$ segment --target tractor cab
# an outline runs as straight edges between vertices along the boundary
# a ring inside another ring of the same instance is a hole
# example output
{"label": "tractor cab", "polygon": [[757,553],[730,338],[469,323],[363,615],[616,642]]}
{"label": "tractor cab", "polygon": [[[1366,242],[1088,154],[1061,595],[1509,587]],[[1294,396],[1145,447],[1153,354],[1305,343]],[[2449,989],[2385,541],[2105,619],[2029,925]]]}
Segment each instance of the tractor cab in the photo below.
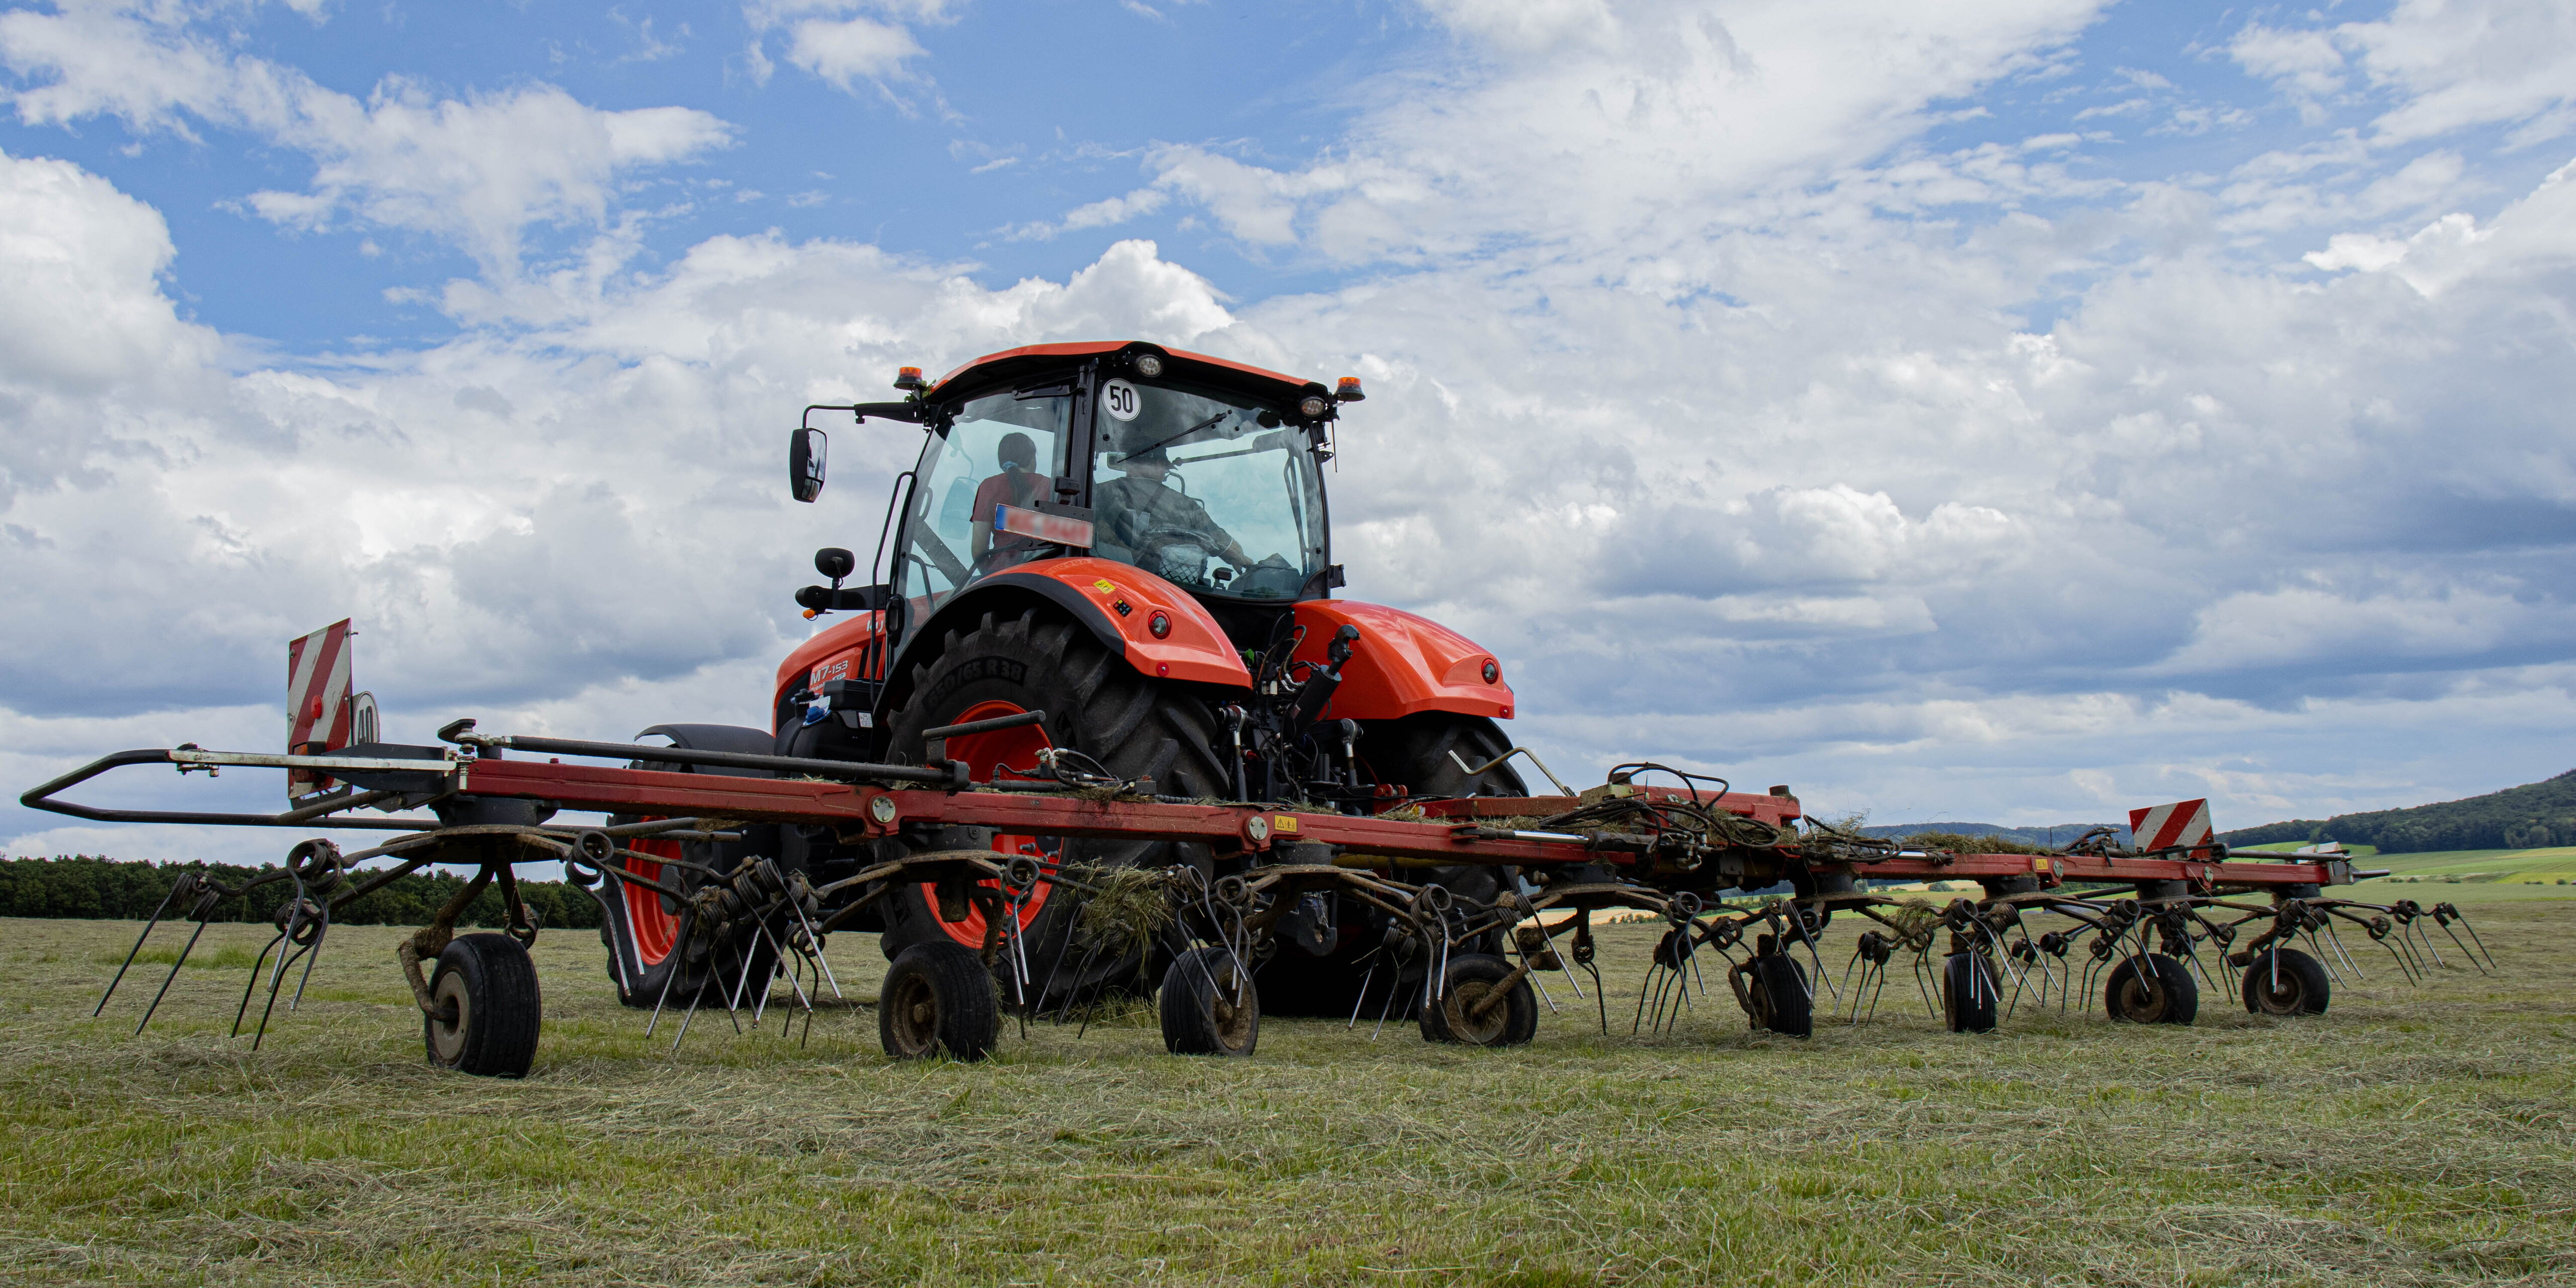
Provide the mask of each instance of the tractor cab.
{"label": "tractor cab", "polygon": [[1329,542],[1320,469],[1336,404],[1318,385],[1142,344],[1089,353],[1013,353],[973,362],[923,394],[925,442],[894,533],[886,599],[900,606],[896,650],[958,594],[996,575],[1042,561],[1088,556],[1134,567],[1189,594],[1235,633],[1249,626],[1254,648],[1289,603],[1322,595],[1329,585]]}

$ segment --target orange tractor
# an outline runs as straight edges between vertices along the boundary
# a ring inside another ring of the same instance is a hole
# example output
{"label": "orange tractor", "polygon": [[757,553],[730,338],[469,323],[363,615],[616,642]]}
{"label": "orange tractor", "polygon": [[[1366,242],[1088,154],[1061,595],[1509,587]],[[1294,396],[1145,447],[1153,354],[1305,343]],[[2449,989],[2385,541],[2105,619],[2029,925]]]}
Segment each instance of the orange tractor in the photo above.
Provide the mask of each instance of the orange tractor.
{"label": "orange tractor", "polygon": [[[1514,697],[1492,652],[1435,622],[1389,607],[1337,598],[1323,473],[1340,407],[1364,396],[1356,377],[1333,388],[1239,363],[1138,341],[1030,345],[974,359],[934,383],[904,368],[899,402],[809,408],[790,445],[791,489],[808,503],[824,490],[827,435],[809,425],[816,411],[919,424],[925,435],[917,465],[898,476],[864,585],[851,551],[825,548],[815,565],[832,583],[798,592],[809,618],[848,614],[798,647],[777,670],[769,729],[675,724],[646,730],[682,748],[863,762],[964,763],[975,781],[1055,789],[1074,781],[1177,801],[1266,801],[1361,815],[1450,796],[1526,796],[1496,721],[1513,716]],[[1354,1006],[1368,973],[1359,964],[1394,931],[1387,915],[1324,891],[1287,913],[1257,978],[1266,1011],[1307,1015]],[[687,962],[689,903],[626,883],[602,931],[624,999],[637,1007],[696,991],[711,964]],[[1161,978],[1142,951],[1106,951],[1077,933],[1080,901],[1043,880],[1011,904],[1044,1001],[1124,981]],[[878,843],[843,844],[829,828],[771,823],[733,842],[641,842],[670,861],[681,889],[750,855],[768,855],[822,887],[876,860]],[[1044,869],[1197,866],[1212,879],[1228,875],[1203,843],[1019,836],[965,826],[931,840],[940,847],[1036,856]],[[841,924],[880,931],[887,958],[926,941],[988,947],[987,899],[936,882],[913,885]],[[1510,868],[1462,866],[1426,876],[1485,902],[1517,878]]]}

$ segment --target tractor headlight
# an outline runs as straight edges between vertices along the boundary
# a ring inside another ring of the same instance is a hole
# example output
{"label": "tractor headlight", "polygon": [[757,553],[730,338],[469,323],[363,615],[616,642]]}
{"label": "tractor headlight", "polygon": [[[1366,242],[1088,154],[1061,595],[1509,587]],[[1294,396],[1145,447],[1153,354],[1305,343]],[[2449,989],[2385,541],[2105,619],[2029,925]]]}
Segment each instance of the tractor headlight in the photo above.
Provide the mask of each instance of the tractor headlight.
{"label": "tractor headlight", "polygon": [[1164,370],[1163,358],[1147,352],[1136,357],[1133,364],[1136,373],[1145,378],[1151,379],[1160,377]]}
{"label": "tractor headlight", "polygon": [[1321,417],[1330,406],[1330,401],[1322,395],[1310,395],[1301,400],[1299,407],[1301,414],[1309,419]]}

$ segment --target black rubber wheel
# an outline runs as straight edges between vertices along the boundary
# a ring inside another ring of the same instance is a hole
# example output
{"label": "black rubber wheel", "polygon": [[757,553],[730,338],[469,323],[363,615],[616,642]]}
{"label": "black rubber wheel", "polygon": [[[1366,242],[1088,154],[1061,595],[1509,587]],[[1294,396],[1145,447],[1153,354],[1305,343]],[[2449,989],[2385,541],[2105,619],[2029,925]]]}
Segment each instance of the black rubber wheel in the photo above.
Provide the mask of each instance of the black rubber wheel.
{"label": "black rubber wheel", "polygon": [[1949,954],[1944,966],[1942,998],[1947,1026],[1951,1032],[1988,1033],[1996,1027],[2000,1001],[2000,980],[1994,963],[1983,954],[1971,952]]}
{"label": "black rubber wheel", "polygon": [[[604,878],[591,892],[604,912],[598,934],[610,957],[604,965],[623,1005],[641,1009],[669,1002],[684,1008],[705,989],[704,1003],[721,1006],[738,985],[750,997],[774,974],[777,951],[750,926],[743,927],[726,942],[692,960],[684,950],[693,941],[696,912],[687,903],[645,888]],[[710,879],[695,867],[679,867],[672,859],[727,872],[753,853],[788,862],[780,850],[781,829],[775,825],[752,825],[737,842],[687,842],[639,839],[623,846],[667,863],[645,873],[690,893]],[[771,755],[774,736],[752,728],[697,724],[665,724],[638,733],[638,743],[660,736],[677,748]],[[766,770],[637,761],[629,767],[654,771],[764,778],[775,776]],[[612,815],[611,825],[641,822],[642,815]],[[751,956],[748,983],[744,979],[745,952]]]}
{"label": "black rubber wheel", "polygon": [[1749,964],[1747,995],[1751,1003],[1750,1017],[1756,1028],[1798,1038],[1813,1036],[1813,1002],[1802,966],[1783,953],[1753,958]]}
{"label": "black rubber wheel", "polygon": [[[1110,653],[1084,628],[1051,612],[1031,608],[1012,618],[987,613],[972,630],[947,632],[935,656],[911,667],[902,706],[889,720],[889,755],[916,764],[928,758],[923,730],[953,723],[970,710],[1044,711],[1043,744],[1079,751],[1124,778],[1151,778],[1156,793],[1189,797],[1221,796],[1226,781],[1213,749],[1217,729],[1205,704],[1184,687],[1140,674],[1128,661]],[[1136,951],[1095,954],[1075,936],[1082,900],[1042,882],[1043,898],[1028,915],[1023,935],[1032,972],[1052,1001],[1100,985],[1138,979],[1145,964]],[[882,950],[891,958],[926,942],[981,947],[981,913],[955,924],[941,920],[933,887],[915,883],[889,894]],[[1009,844],[1037,846],[1065,865],[1165,866],[1189,857],[1176,843],[1024,837]],[[976,778],[990,777],[992,765],[975,765]]]}
{"label": "black rubber wheel", "polygon": [[994,979],[978,955],[957,944],[933,941],[906,948],[891,964],[881,985],[878,1008],[881,1045],[889,1057],[920,1060],[942,1052],[962,1062],[981,1059],[992,1050],[998,1039],[999,1017]]}
{"label": "black rubber wheel", "polygon": [[523,1077],[531,1066],[537,1045],[542,1009],[537,977],[527,950],[517,941],[501,933],[478,933],[454,938],[440,954],[429,982],[432,1010],[423,1017],[425,1045],[430,1062],[474,1075],[512,1078]]}
{"label": "black rubber wheel", "polygon": [[2330,980],[2320,961],[2295,948],[2274,948],[2258,953],[2243,974],[2242,997],[2247,1010],[2254,1014],[2278,1016],[2313,1015],[2326,1012],[2330,998]]}
{"label": "black rubber wheel", "polygon": [[2195,1020],[2198,1003],[2197,986],[2184,963],[2163,953],[2146,954],[2142,969],[2139,956],[2131,955],[2114,967],[2105,986],[2105,1005],[2110,1018],[2116,1021],[2189,1025]]}
{"label": "black rubber wheel", "polygon": [[1424,1040],[1484,1047],[1517,1046],[1534,1040],[1538,1006],[1533,988],[1525,973],[1504,993],[1499,986],[1515,972],[1511,964],[1499,956],[1473,953],[1453,955],[1449,960],[1442,998],[1424,1006],[1419,1024]]}
{"label": "black rubber wheel", "polygon": [[1258,988],[1239,968],[1230,952],[1221,948],[1197,948],[1177,956],[1164,975],[1160,993],[1160,1020],[1167,1051],[1177,1055],[1252,1056],[1258,1041],[1261,1013]]}

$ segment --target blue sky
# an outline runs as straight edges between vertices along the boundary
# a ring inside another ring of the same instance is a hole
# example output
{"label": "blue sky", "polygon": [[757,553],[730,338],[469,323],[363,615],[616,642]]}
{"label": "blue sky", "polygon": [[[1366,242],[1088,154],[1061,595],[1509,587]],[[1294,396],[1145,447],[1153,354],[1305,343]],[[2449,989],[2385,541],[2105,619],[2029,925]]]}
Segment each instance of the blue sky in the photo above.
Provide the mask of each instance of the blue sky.
{"label": "blue sky", "polygon": [[[271,742],[283,640],[355,613],[361,674],[408,737],[449,718],[612,738],[666,718],[757,722],[768,669],[807,629],[786,601],[813,546],[861,543],[913,443],[874,427],[842,443],[827,504],[796,508],[775,487],[777,434],[802,403],[877,392],[898,362],[935,368],[1029,340],[1132,334],[1372,386],[1331,482],[1349,593],[1437,615],[1503,654],[1524,695],[1515,734],[1588,771],[1643,754],[1798,787],[1820,808],[1881,818],[2056,822],[2209,794],[2222,826],[2439,799],[2540,778],[2576,763],[2569,297],[2576,254],[2576,3],[2391,3],[2294,10],[2010,0],[1952,6],[1491,0],[1300,5],[783,0],[692,7],[104,0],[0,7],[0,630],[0,771],[30,782],[109,744]],[[11,852],[265,844],[80,828],[13,810],[0,823]]]}

